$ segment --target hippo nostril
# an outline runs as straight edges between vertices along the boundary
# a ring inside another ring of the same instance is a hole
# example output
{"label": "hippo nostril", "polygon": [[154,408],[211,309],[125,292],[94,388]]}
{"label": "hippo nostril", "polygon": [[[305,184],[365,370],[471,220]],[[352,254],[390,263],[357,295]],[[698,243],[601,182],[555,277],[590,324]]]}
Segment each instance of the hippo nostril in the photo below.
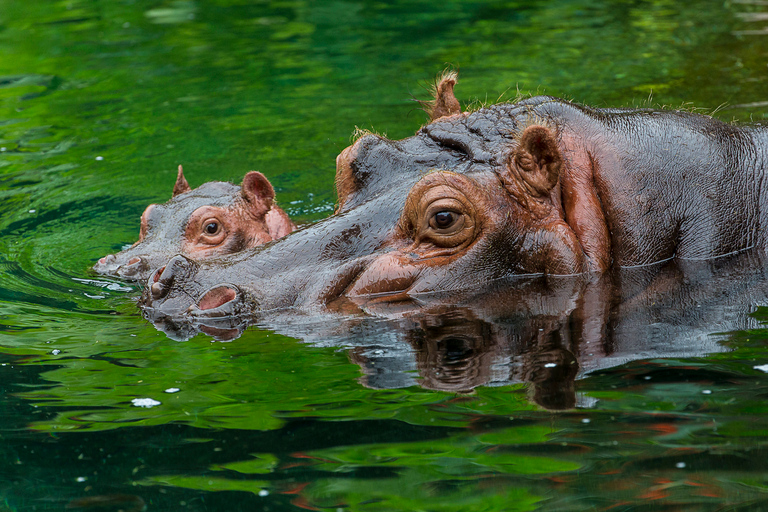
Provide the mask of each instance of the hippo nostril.
{"label": "hippo nostril", "polygon": [[195,272],[196,264],[183,256],[178,255],[169,260],[165,266],[157,270],[148,282],[150,294],[153,300],[159,300],[165,298],[169,293],[174,283],[180,280],[184,280]]}
{"label": "hippo nostril", "polygon": [[219,286],[208,291],[200,300],[198,306],[200,310],[207,310],[217,308],[234,300],[237,296],[237,291],[227,286]]}
{"label": "hippo nostril", "polygon": [[140,256],[134,256],[123,265],[117,269],[117,274],[124,277],[129,278],[135,276],[143,271],[148,270],[147,260]]}
{"label": "hippo nostril", "polygon": [[166,295],[168,287],[166,285],[167,281],[161,281],[161,277],[164,272],[166,268],[165,266],[157,270],[153,275],[151,279],[152,284],[150,285],[150,289],[151,295],[154,300],[158,300],[162,298]]}
{"label": "hippo nostril", "polygon": [[117,257],[113,254],[109,254],[104,257],[100,258],[98,261],[99,264],[104,265],[110,264],[115,262]]}
{"label": "hippo nostril", "polygon": [[164,297],[166,293],[166,287],[160,282],[155,282],[151,287],[151,292],[153,299],[158,300]]}

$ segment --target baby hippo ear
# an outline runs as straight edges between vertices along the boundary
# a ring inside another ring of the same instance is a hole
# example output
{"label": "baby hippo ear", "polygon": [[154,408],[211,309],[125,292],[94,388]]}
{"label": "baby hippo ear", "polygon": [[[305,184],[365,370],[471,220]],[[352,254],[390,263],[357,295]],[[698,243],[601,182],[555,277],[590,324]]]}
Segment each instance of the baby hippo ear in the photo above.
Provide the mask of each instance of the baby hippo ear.
{"label": "baby hippo ear", "polygon": [[265,213],[271,208],[274,199],[275,193],[271,184],[262,173],[255,171],[250,171],[244,177],[241,189],[242,196],[250,203],[252,207]]}
{"label": "baby hippo ear", "polygon": [[512,156],[513,163],[519,171],[519,176],[525,183],[530,192],[540,197],[547,196],[557,183],[563,160],[554,135],[549,128],[539,125],[526,127],[522,135],[517,149]]}
{"label": "baby hippo ear", "polygon": [[174,186],[172,197],[174,197],[180,194],[188,192],[192,190],[185,177],[184,178],[183,169],[179,164],[177,176],[177,180]]}

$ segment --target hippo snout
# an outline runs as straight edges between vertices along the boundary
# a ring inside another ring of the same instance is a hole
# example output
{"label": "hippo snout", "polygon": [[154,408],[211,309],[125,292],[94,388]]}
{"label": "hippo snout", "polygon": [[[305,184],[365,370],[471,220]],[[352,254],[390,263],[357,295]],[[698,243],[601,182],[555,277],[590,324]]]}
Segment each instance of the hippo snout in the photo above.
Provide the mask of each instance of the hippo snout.
{"label": "hippo snout", "polygon": [[108,254],[98,260],[96,264],[93,266],[93,270],[97,273],[103,275],[112,275],[116,274],[117,270],[121,265],[117,261],[117,257],[113,254]]}
{"label": "hippo snout", "polygon": [[118,268],[117,272],[120,277],[129,279],[150,269],[146,258],[141,256],[136,256],[132,258],[125,264]]}
{"label": "hippo snout", "polygon": [[98,260],[98,264],[104,266],[115,263],[116,261],[116,256],[113,254],[108,254],[107,256],[103,257]]}
{"label": "hippo snout", "polygon": [[148,281],[140,302],[146,310],[150,309],[162,315],[177,318],[186,316],[198,319],[231,317],[240,315],[244,298],[243,292],[235,284],[221,283],[205,289],[198,279],[199,264],[181,255],[176,255],[164,266],[155,271]]}
{"label": "hippo snout", "polygon": [[197,270],[197,265],[187,258],[181,255],[175,256],[164,266],[155,271],[147,283],[148,297],[155,301],[159,301],[167,297],[172,288],[173,284],[178,281],[182,281],[195,275]]}
{"label": "hippo snout", "polygon": [[149,266],[148,259],[144,256],[137,255],[127,259],[122,259],[113,254],[108,254],[97,261],[93,268],[95,272],[104,275],[113,275],[130,280],[135,279],[143,273],[149,270]]}

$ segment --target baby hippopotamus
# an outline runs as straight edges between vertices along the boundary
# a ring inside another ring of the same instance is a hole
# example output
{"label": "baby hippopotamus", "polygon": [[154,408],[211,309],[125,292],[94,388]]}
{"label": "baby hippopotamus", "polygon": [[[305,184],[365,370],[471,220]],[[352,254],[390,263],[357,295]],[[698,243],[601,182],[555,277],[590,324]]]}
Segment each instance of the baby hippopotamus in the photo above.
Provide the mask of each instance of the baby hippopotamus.
{"label": "baby hippopotamus", "polygon": [[549,276],[598,273],[622,267],[649,265],[669,259],[710,259],[753,248],[768,249],[768,128],[758,125],[736,126],[702,115],[672,110],[591,108],[544,95],[463,113],[453,93],[456,76],[445,76],[437,85],[431,121],[410,137],[397,141],[374,135],[364,135],[338,156],[336,181],[339,207],[335,215],[269,245],[226,257],[226,261],[193,262],[181,256],[173,258],[150,278],[142,299],[147,314],[196,319],[254,314],[284,308],[314,310],[321,308],[349,310],[351,304],[414,300],[440,292],[481,289],[493,281],[534,274]]}
{"label": "baby hippopotamus", "polygon": [[129,280],[146,280],[151,271],[162,265],[174,255],[181,254],[196,260],[238,252],[283,237],[294,230],[295,226],[286,213],[274,203],[275,192],[271,184],[263,174],[255,171],[247,172],[240,187],[230,183],[213,181],[192,189],[183,174],[183,169],[180,165],[171,200],[162,205],[150,204],[142,214],[139,240],[130,247],[116,254],[110,254],[100,259],[93,268],[99,274],[118,277]]}

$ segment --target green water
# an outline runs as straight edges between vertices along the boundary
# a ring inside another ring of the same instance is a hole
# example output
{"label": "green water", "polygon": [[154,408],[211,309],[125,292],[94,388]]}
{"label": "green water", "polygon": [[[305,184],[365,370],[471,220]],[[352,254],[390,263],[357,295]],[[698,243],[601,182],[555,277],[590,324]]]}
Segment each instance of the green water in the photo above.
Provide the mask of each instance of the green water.
{"label": "green water", "polygon": [[[387,390],[366,385],[352,354],[332,343],[307,343],[266,330],[251,329],[229,344],[200,335],[184,343],[172,341],[143,320],[135,304],[138,286],[94,277],[88,270],[96,259],[136,240],[142,208],[169,198],[179,163],[193,186],[214,179],[238,182],[249,169],[265,172],[275,186],[280,204],[300,223],[320,219],[333,212],[335,158],[357,126],[400,138],[411,135],[426,119],[411,98],[425,99],[424,82],[450,64],[461,71],[457,95],[464,106],[542,92],[598,106],[659,105],[700,109],[725,120],[762,121],[768,114],[768,11],[760,2],[588,1],[527,2],[423,1],[290,1],[0,0],[0,452],[0,510],[128,509],[216,511],[247,510],[759,510],[768,507],[768,375],[753,368],[768,363],[768,331],[757,329],[728,335],[721,353],[689,359],[645,359],[595,372],[576,382],[579,408],[553,413],[534,404],[528,384],[481,386],[468,395],[432,390],[414,384]],[[161,402],[153,407],[136,407],[134,398]]]}

